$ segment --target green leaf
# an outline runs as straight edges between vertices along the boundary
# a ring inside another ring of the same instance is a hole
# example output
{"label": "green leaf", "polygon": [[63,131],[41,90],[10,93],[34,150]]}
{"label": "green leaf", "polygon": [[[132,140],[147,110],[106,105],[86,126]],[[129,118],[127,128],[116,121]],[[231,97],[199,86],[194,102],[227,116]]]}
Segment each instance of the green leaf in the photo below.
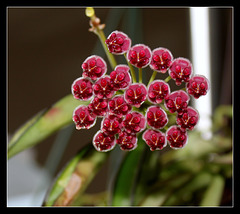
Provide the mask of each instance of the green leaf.
{"label": "green leaf", "polygon": [[[184,184],[184,183],[178,188],[172,191],[172,192],[164,203],[163,205],[166,206],[177,206],[182,205],[187,202],[188,203],[190,203],[193,197],[193,194],[199,190],[208,186],[212,178],[211,174],[207,172],[203,171],[201,171],[195,175],[192,175],[188,181]],[[175,177],[176,182],[179,178],[180,177]]]}
{"label": "green leaf", "polygon": [[176,177],[172,177],[166,181],[159,180],[155,185],[149,187],[149,191],[148,192],[143,199],[140,204],[140,206],[162,206],[167,199],[172,196],[173,196],[174,192],[176,192],[181,186],[185,184],[191,180],[192,175],[188,173],[182,173],[184,174],[180,174]]}
{"label": "green leaf", "polygon": [[227,123],[226,119],[227,117],[232,118],[233,116],[233,109],[232,105],[222,105],[218,107],[217,107],[215,111],[214,110],[213,121],[213,131],[216,131],[220,129],[221,128],[226,128],[227,124],[225,123]]}
{"label": "green leaf", "polygon": [[202,206],[219,206],[221,201],[224,188],[225,182],[224,183],[224,178],[220,175],[215,175],[212,180],[208,188],[203,196],[203,198],[200,204]]}
{"label": "green leaf", "polygon": [[50,108],[42,111],[35,116],[27,122],[18,130],[16,132],[11,139],[8,145],[8,158],[10,158],[23,150],[33,146],[43,140],[56,131],[72,122],[72,118],[73,110],[79,105],[87,105],[90,101],[79,101],[73,98],[71,94],[66,96],[60,100]]}
{"label": "green leaf", "polygon": [[101,167],[105,162],[109,154],[104,152],[99,152],[95,150],[91,143],[90,143],[78,152],[78,153],[65,167],[58,175],[44,200],[43,206],[76,206],[80,205],[82,194],[88,185],[92,180]]}
{"label": "green leaf", "polygon": [[122,163],[116,176],[115,182],[113,186],[111,202],[113,206],[131,206],[133,202],[133,191],[135,188],[136,179],[139,171],[139,167],[141,167],[141,159],[144,149],[145,147],[146,149],[145,143],[142,139],[142,135],[138,135],[138,146],[134,151],[130,151],[125,157]]}

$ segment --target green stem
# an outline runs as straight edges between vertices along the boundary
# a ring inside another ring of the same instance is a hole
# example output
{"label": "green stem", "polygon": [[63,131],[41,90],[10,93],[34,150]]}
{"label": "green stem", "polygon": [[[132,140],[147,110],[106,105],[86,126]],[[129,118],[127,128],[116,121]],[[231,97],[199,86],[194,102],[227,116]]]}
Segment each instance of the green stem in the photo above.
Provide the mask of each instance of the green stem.
{"label": "green stem", "polygon": [[139,83],[142,83],[142,68],[139,68]]}
{"label": "green stem", "polygon": [[131,63],[128,62],[126,55],[126,54],[125,52],[124,56],[127,62],[130,69],[131,74],[133,82],[134,83],[136,83],[137,82],[135,72],[133,67]]}
{"label": "green stem", "polygon": [[103,31],[97,28],[97,30],[95,31],[99,38],[106,54],[108,58],[110,64],[113,70],[117,65],[117,63],[114,57],[109,51],[105,42],[106,40],[106,39],[105,35]]}
{"label": "green stem", "polygon": [[170,75],[164,80],[166,83],[171,80],[171,76]]}
{"label": "green stem", "polygon": [[147,88],[149,86],[151,82],[155,79],[157,72],[158,71],[154,70],[152,75],[148,83]]}

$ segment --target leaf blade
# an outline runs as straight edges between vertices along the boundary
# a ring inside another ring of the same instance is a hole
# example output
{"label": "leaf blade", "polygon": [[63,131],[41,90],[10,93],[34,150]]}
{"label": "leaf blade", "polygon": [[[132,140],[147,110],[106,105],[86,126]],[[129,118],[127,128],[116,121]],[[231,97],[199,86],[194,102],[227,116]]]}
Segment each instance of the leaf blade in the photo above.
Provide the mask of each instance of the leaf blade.
{"label": "leaf blade", "polygon": [[142,139],[142,135],[139,135],[138,140],[138,146],[135,150],[128,153],[122,163],[116,176],[116,178],[115,182],[113,186],[111,202],[112,206],[131,206],[133,201],[132,199],[133,193],[133,191],[135,187],[136,177],[139,169],[138,169],[144,149],[146,148],[145,143]]}
{"label": "leaf blade", "polygon": [[200,204],[200,206],[208,206],[206,207],[218,206],[220,205],[224,188],[225,184],[225,182],[224,178],[220,175],[214,175],[212,180],[209,186],[204,194],[203,198]]}
{"label": "leaf blade", "polygon": [[8,145],[8,159],[20,152],[35,145],[52,134],[56,131],[72,122],[72,113],[75,108],[79,105],[87,105],[90,101],[79,101],[74,99],[71,94],[69,94],[60,100],[51,107],[40,112],[38,114],[28,121],[21,127],[17,130],[11,139]]}
{"label": "leaf blade", "polygon": [[90,143],[79,151],[75,157],[67,164],[59,174],[50,188],[46,196],[44,201],[43,206],[78,206],[81,200],[82,194],[88,185],[104,163],[107,159],[110,153],[99,152],[95,150],[91,143]]}

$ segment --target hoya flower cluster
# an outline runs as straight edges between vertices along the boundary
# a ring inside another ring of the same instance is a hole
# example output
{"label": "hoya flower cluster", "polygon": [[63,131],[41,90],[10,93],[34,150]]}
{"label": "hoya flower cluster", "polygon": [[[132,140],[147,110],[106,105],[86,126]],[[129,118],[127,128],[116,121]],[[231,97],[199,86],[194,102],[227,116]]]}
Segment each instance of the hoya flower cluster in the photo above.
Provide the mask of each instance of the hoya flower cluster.
{"label": "hoya flower cluster", "polygon": [[[138,44],[131,47],[131,40],[125,33],[118,31],[114,31],[108,37],[105,42],[110,53],[119,55],[124,54],[128,62],[129,66],[121,64],[116,66],[110,75],[106,75],[107,69],[106,62],[99,56],[93,55],[87,58],[82,64],[83,75],[72,83],[72,93],[75,99],[84,100],[90,100],[89,106],[81,105],[76,108],[73,113],[73,120],[77,129],[88,129],[95,125],[97,117],[102,117],[101,128],[93,138],[93,144],[96,150],[105,152],[113,149],[117,143],[122,150],[134,150],[137,146],[137,137],[139,133],[144,132],[142,138],[150,148],[151,151],[163,149],[168,143],[170,147],[175,149],[182,148],[186,145],[188,137],[186,132],[193,129],[199,120],[199,116],[198,111],[188,105],[190,99],[190,95],[197,99],[201,96],[206,94],[209,89],[209,82],[204,76],[200,75],[192,76],[193,70],[190,60],[180,57],[174,59],[170,51],[165,48],[157,48],[152,50],[147,46],[143,44]],[[147,87],[140,81],[138,84],[131,74],[131,65],[141,69],[148,66],[155,72],[164,73],[169,72],[169,79],[173,79],[178,86],[185,82],[186,84],[186,90],[171,91],[169,84],[163,80],[158,80],[150,81]],[[168,114],[176,113],[176,124],[168,127]]]}

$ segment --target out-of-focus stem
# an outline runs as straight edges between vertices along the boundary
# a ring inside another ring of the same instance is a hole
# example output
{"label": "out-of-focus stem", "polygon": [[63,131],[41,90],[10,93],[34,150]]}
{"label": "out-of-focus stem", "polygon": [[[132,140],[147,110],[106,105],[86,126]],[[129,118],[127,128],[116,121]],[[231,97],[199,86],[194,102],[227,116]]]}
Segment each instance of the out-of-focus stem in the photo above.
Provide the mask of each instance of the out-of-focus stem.
{"label": "out-of-focus stem", "polygon": [[105,44],[106,38],[104,33],[103,30],[101,30],[97,28],[96,33],[98,36],[100,40],[106,54],[108,58],[110,64],[113,70],[117,65],[117,63],[114,57],[108,50],[106,43]]}
{"label": "out-of-focus stem", "polygon": [[135,73],[134,69],[132,65],[127,59],[126,54],[124,54],[126,60],[130,69],[131,74],[133,82],[134,83],[136,83],[137,82]]}
{"label": "out-of-focus stem", "polygon": [[139,68],[139,83],[142,83],[142,68]]}
{"label": "out-of-focus stem", "polygon": [[90,18],[90,25],[93,27],[89,29],[90,31],[95,33],[99,38],[106,54],[110,64],[113,70],[117,65],[117,63],[113,55],[109,52],[106,43],[105,45],[106,38],[104,33],[103,30],[105,26],[105,24],[100,24],[100,20],[95,14],[94,8],[90,7],[87,7],[85,11],[86,16]]}
{"label": "out-of-focus stem", "polygon": [[166,83],[171,80],[171,76],[170,75],[164,80]]}
{"label": "out-of-focus stem", "polygon": [[149,86],[151,82],[155,79],[157,72],[158,71],[154,70],[152,75],[148,83],[147,88]]}

